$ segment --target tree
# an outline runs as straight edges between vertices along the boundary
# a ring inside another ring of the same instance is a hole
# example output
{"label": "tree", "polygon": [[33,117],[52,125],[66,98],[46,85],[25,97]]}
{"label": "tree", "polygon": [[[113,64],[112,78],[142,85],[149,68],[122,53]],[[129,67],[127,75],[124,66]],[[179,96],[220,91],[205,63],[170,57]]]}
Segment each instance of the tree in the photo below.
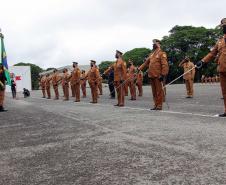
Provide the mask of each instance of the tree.
{"label": "tree", "polygon": [[39,77],[39,73],[43,72],[43,69],[38,66],[34,64],[28,63],[21,63],[23,62],[13,65],[15,66],[30,66],[31,68],[31,72],[32,88],[33,90],[37,90],[39,87],[39,83],[38,79]]}
{"label": "tree", "polygon": [[[203,27],[181,26],[175,26],[169,31],[171,35],[163,37],[162,41],[162,46],[163,50],[167,53],[170,63],[170,67],[169,80],[176,78],[180,74],[182,74],[182,69],[178,67],[179,62],[186,56],[190,57],[190,58],[194,63],[202,59],[210,50],[216,42],[220,35],[219,29],[207,29]],[[207,68],[202,69],[202,71],[197,71],[196,79],[200,79],[201,73],[205,73],[206,75],[211,76],[217,73],[216,68],[216,63],[210,63]]]}
{"label": "tree", "polygon": [[110,65],[114,63],[113,61],[102,61],[99,65],[99,69],[101,74],[104,73],[104,72]]}
{"label": "tree", "polygon": [[[144,59],[151,53],[151,50],[148,48],[137,48],[133,49],[129,51],[128,51],[123,55],[123,59],[128,63],[128,62],[130,58],[133,62],[135,66],[139,66],[143,64],[144,63]],[[145,73],[143,83],[144,81],[144,85],[145,84],[149,83],[149,79],[147,73]]]}
{"label": "tree", "polygon": [[123,55],[123,59],[128,63],[128,62],[130,58],[133,62],[135,66],[140,66],[144,61],[145,57],[146,57],[150,54],[151,50],[148,48],[137,48],[133,49],[129,51],[128,51]]}

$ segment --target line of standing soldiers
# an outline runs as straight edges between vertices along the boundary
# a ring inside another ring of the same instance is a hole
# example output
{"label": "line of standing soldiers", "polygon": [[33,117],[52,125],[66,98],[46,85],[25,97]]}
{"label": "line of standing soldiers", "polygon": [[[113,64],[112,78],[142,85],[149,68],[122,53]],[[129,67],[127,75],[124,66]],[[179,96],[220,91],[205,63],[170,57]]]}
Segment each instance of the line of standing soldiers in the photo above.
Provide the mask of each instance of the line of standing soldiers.
{"label": "line of standing soldiers", "polygon": [[[98,94],[98,90],[100,91],[99,95],[102,95],[102,78],[100,75],[98,67],[96,66],[96,62],[93,60],[91,60],[91,65],[90,69],[86,74],[85,69],[81,71],[78,67],[78,63],[77,62],[73,62],[73,70],[70,75],[67,68],[66,70],[66,67],[63,71],[63,75],[61,76],[55,68],[52,75],[47,74],[45,77],[44,75],[40,77],[40,86],[42,90],[43,98],[51,99],[51,93],[50,89],[52,84],[55,94],[55,100],[59,100],[59,94],[58,87],[61,82],[64,96],[64,101],[68,101],[69,99],[69,89],[71,86],[72,97],[75,97],[75,102],[80,102],[80,87],[81,87],[83,98],[86,98],[86,89],[87,79],[91,89],[92,99],[91,103],[97,103]],[[46,95],[47,92],[47,97]]]}
{"label": "line of standing soldiers", "polygon": [[[69,100],[69,87],[71,87],[71,91],[72,97],[75,97],[75,102],[80,102],[80,86],[83,94],[82,98],[86,98],[86,85],[87,79],[91,90],[92,99],[91,103],[97,103],[98,97],[103,94],[102,81],[103,79],[95,62],[97,61],[91,60],[90,66],[90,70],[86,73],[83,69],[81,72],[78,66],[78,62],[73,62],[73,70],[70,75],[67,69],[63,69],[63,75],[62,77],[55,68],[52,75],[47,74],[45,77],[44,75],[40,77],[40,86],[42,90],[43,98],[51,99],[51,84],[53,88],[55,93],[55,100],[59,100],[59,92],[58,87],[61,82],[65,101]],[[125,83],[124,90],[128,97],[128,88],[130,89],[131,95],[131,100],[136,100],[136,85],[138,86],[139,96],[142,96],[143,92],[142,86],[143,84],[143,74],[140,70],[139,74],[136,74],[135,68],[132,63],[132,61],[129,62],[129,67],[126,74],[126,80],[129,80]],[[110,68],[103,74],[107,75],[108,74],[110,94],[111,98],[115,98],[114,77],[114,71],[112,74]],[[137,77],[135,81],[135,76]],[[113,83],[113,88],[111,87]],[[99,95],[98,93],[99,90]]]}
{"label": "line of standing soldiers", "polygon": [[210,83],[219,83],[220,81],[220,77],[218,75],[211,77],[207,77],[209,76],[202,75],[201,79],[201,83],[203,84]]}
{"label": "line of standing soldiers", "polygon": [[[142,70],[145,68],[148,68],[147,73],[150,80],[154,102],[154,107],[150,110],[162,110],[164,100],[165,96],[165,90],[164,88],[166,77],[169,71],[169,67],[166,53],[161,50],[161,45],[160,40],[154,38],[153,43],[153,52],[146,58],[144,63],[139,67],[135,67],[130,59],[128,63],[128,69],[125,61],[124,61],[122,57],[123,53],[117,50],[115,56],[116,60],[103,74],[103,76],[108,75],[109,79],[110,79],[109,84],[110,96],[115,97],[114,93],[116,89],[117,95],[117,102],[116,106],[122,107],[125,106],[125,96],[128,96],[128,88],[130,91],[132,101],[136,100],[136,85],[139,93],[138,96],[143,96],[143,74]],[[62,82],[62,86],[64,94],[64,100],[69,100],[69,81],[71,86],[72,92],[72,96],[75,96],[75,102],[80,102],[80,85],[81,83],[83,93],[83,97],[86,97],[85,88],[82,84],[86,83],[86,80],[88,80],[91,89],[92,99],[91,103],[97,103],[98,95],[98,86],[102,95],[102,75],[100,75],[99,70],[94,60],[91,60],[91,66],[89,72],[80,74],[80,70],[78,67],[78,63],[74,62],[73,67],[74,69],[70,75],[67,70],[68,69],[64,69],[63,74],[61,78],[55,69],[53,76],[47,75],[41,78],[40,82],[41,88],[42,86],[43,97],[45,97],[45,89],[47,92],[48,98],[51,99],[50,90],[50,82],[51,80],[56,95],[55,99],[59,99],[58,85],[60,80]],[[189,81],[187,87],[186,85],[189,96],[193,96],[193,90],[188,90],[193,88],[192,84],[188,78],[185,79]],[[183,61],[181,65],[186,70],[186,62]],[[184,60],[188,62],[188,59]],[[190,70],[190,64],[188,68]]]}

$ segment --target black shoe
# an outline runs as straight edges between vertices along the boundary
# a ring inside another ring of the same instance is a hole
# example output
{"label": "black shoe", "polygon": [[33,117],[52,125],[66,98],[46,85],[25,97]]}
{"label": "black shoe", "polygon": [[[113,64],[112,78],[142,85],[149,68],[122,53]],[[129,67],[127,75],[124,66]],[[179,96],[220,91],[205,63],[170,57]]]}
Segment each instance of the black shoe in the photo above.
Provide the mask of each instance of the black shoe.
{"label": "black shoe", "polygon": [[163,109],[162,108],[158,108],[158,106],[155,110],[159,111]]}
{"label": "black shoe", "polygon": [[121,105],[117,105],[120,107],[124,107],[124,104],[119,104]]}
{"label": "black shoe", "polygon": [[156,107],[153,108],[149,110],[156,110]]}
{"label": "black shoe", "polygon": [[226,113],[222,113],[224,114],[220,114],[219,117],[226,117]]}
{"label": "black shoe", "polygon": [[189,96],[185,97],[188,98],[192,98]]}
{"label": "black shoe", "polygon": [[6,112],[8,110],[4,109],[4,108],[5,107],[0,106],[0,112]]}
{"label": "black shoe", "polygon": [[1,112],[7,112],[9,110],[3,109],[1,110],[0,111]]}

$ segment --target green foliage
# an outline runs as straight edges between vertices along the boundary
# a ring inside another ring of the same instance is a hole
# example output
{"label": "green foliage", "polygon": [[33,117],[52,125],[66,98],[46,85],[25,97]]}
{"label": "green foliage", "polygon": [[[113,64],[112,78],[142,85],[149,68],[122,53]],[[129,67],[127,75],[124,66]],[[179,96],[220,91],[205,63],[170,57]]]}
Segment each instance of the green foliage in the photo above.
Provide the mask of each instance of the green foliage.
{"label": "green foliage", "polygon": [[145,57],[149,55],[151,51],[151,50],[147,48],[137,48],[133,49],[129,51],[126,52],[123,56],[124,60],[128,63],[128,62],[130,58],[133,62],[135,66],[140,66],[144,61]]}
{"label": "green foliage", "polygon": [[[178,75],[182,73],[182,68],[181,70],[178,66],[179,62],[184,59],[185,56],[189,56],[191,60],[191,61],[196,62],[202,59],[210,50],[215,44],[217,40],[220,36],[220,31],[217,29],[207,29],[203,27],[181,26],[176,26],[170,30],[170,35],[168,36],[163,37],[162,41],[162,49],[166,52],[168,56],[168,60],[170,61],[170,71],[169,78],[172,79],[176,78]],[[212,63],[209,63],[207,68],[201,69],[204,71],[197,71],[196,78],[196,79],[200,79],[200,77],[201,73],[205,73],[207,76],[211,76],[217,73],[216,70],[216,64]]]}
{"label": "green foliage", "polygon": [[[143,64],[144,63],[144,59],[151,53],[151,50],[148,48],[137,48],[133,49],[129,51],[128,51],[123,55],[123,59],[128,63],[128,62],[130,58],[133,62],[135,66],[139,66]],[[144,78],[144,84],[150,83],[149,82],[149,80],[148,75],[145,75]]]}
{"label": "green foliage", "polygon": [[111,64],[115,63],[112,61],[103,61],[99,64],[99,68],[101,75]]}
{"label": "green foliage", "polygon": [[30,66],[31,68],[31,75],[32,85],[32,89],[35,90],[39,88],[39,83],[38,79],[39,77],[39,73],[40,73],[44,70],[38,66],[34,64],[28,63],[21,63],[23,62],[13,65],[15,66]]}

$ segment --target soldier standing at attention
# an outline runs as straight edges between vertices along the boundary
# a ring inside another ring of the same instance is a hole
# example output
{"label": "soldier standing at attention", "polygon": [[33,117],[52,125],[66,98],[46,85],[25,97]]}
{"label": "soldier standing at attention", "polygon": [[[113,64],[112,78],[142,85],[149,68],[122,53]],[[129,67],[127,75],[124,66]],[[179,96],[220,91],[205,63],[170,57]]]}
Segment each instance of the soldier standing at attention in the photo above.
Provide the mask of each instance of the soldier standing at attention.
{"label": "soldier standing at attention", "polygon": [[210,77],[208,77],[208,82],[211,83],[212,83],[212,78]]}
{"label": "soldier standing at attention", "polygon": [[55,94],[55,96],[54,100],[58,100],[59,98],[58,84],[61,79],[58,73],[57,69],[54,69],[52,79],[52,83]]}
{"label": "soldier standing at attention", "polygon": [[224,100],[224,112],[223,114],[219,114],[219,117],[226,117],[226,53],[226,18],[223,18],[221,21],[220,27],[222,28],[223,36],[223,37],[219,39],[214,47],[209,54],[206,55],[201,61],[197,62],[197,68],[201,68],[203,65],[203,63],[207,63],[214,60],[217,57],[218,70],[220,77],[220,83]]}
{"label": "soldier standing at attention", "polygon": [[148,67],[148,75],[150,79],[152,90],[154,102],[154,107],[150,110],[162,110],[163,100],[164,99],[163,84],[162,84],[168,73],[169,69],[168,63],[167,61],[167,57],[166,53],[161,50],[161,45],[159,40],[155,39],[153,41],[153,51],[146,60],[138,69],[138,70],[142,70],[146,67]]}
{"label": "soldier standing at attention", "polygon": [[99,71],[96,65],[96,61],[92,60],[90,62],[90,69],[87,74],[86,77],[87,79],[88,77],[88,82],[91,90],[92,100],[90,103],[95,103],[93,104],[97,103],[98,97],[98,81],[100,76]]}
{"label": "soldier standing at attention", "polygon": [[75,97],[75,91],[73,79],[71,77],[70,82],[70,87],[72,96],[70,97]]}
{"label": "soldier standing at attention", "polygon": [[81,82],[80,80],[81,88],[83,95],[83,96],[81,97],[86,98],[86,83],[87,79],[86,81],[86,75],[85,70],[82,70],[81,77]]}
{"label": "soldier standing at attention", "polygon": [[42,98],[46,98],[46,89],[45,91],[46,87],[45,88],[46,77],[43,75],[41,75],[40,78],[40,84],[43,96],[42,97]]}
{"label": "soldier standing at attention", "polygon": [[99,95],[103,95],[103,88],[102,83],[103,79],[100,75],[98,82]]}
{"label": "soldier standing at attention", "polygon": [[130,60],[129,59],[128,65],[128,69],[129,77],[128,82],[131,96],[131,100],[136,100],[136,86],[135,82],[136,74],[136,70],[135,66],[134,66],[132,61]]}
{"label": "soldier standing at attention", "polygon": [[51,99],[51,94],[50,87],[50,83],[52,79],[50,75],[48,73],[46,76],[45,84],[47,95],[47,99]]}
{"label": "soldier standing at attention", "polygon": [[205,84],[209,83],[208,82],[208,77],[205,77]]}
{"label": "soldier standing at attention", "polygon": [[205,75],[202,75],[201,80],[202,85],[205,81]]}
{"label": "soldier standing at attention", "polygon": [[117,50],[116,51],[116,56],[115,54],[116,62],[105,72],[108,72],[108,70],[113,69],[114,71],[114,83],[117,94],[118,102],[115,106],[123,107],[125,104],[125,86],[126,74],[127,68],[126,70],[126,65],[122,58],[123,53]]}
{"label": "soldier standing at attention", "polygon": [[138,94],[139,92],[138,96],[141,96],[139,97],[143,96],[143,86],[142,88],[143,84],[143,72],[141,71],[139,71],[137,75],[137,79],[136,84],[138,88]]}
{"label": "soldier standing at attention", "polygon": [[216,77],[216,82],[217,84],[220,80],[218,75],[216,75],[215,79]]}
{"label": "soldier standing at attention", "polygon": [[129,76],[129,72],[127,69],[126,73],[126,77],[125,81],[126,81],[124,85],[125,95],[126,96],[128,96],[129,80],[128,82]]}
{"label": "soldier standing at attention", "polygon": [[114,70],[110,67],[108,67],[108,69],[104,71],[104,75],[107,75],[108,77],[108,84],[110,93],[110,97],[111,99],[115,99],[115,94],[114,79]]}
{"label": "soldier standing at attention", "polygon": [[5,110],[3,106],[5,94],[5,90],[6,78],[3,65],[1,63],[0,66],[0,112],[8,111],[6,110]]}
{"label": "soldier standing at attention", "polygon": [[[179,67],[183,67],[185,75],[184,74],[183,78],[185,81],[186,88],[187,92],[187,97],[185,98],[193,98],[194,93],[193,86],[194,79],[195,75],[195,65],[190,61],[191,60],[187,57],[186,56],[184,60],[180,62]],[[191,70],[189,73],[185,73],[187,72],[189,72],[187,71]],[[190,69],[194,69],[192,70]]]}
{"label": "soldier standing at attention", "polygon": [[212,83],[215,83],[216,81],[216,79],[214,75],[212,78]]}
{"label": "soldier standing at attention", "polygon": [[74,68],[71,75],[71,81],[73,84],[72,88],[74,89],[75,97],[75,102],[80,102],[80,82],[81,72],[79,68],[78,69],[78,64],[77,62],[73,62],[73,68]]}
{"label": "soldier standing at attention", "polygon": [[65,68],[63,71],[63,76],[62,83],[64,94],[64,101],[68,101],[69,99],[69,86],[70,76],[68,72],[68,69]]}

